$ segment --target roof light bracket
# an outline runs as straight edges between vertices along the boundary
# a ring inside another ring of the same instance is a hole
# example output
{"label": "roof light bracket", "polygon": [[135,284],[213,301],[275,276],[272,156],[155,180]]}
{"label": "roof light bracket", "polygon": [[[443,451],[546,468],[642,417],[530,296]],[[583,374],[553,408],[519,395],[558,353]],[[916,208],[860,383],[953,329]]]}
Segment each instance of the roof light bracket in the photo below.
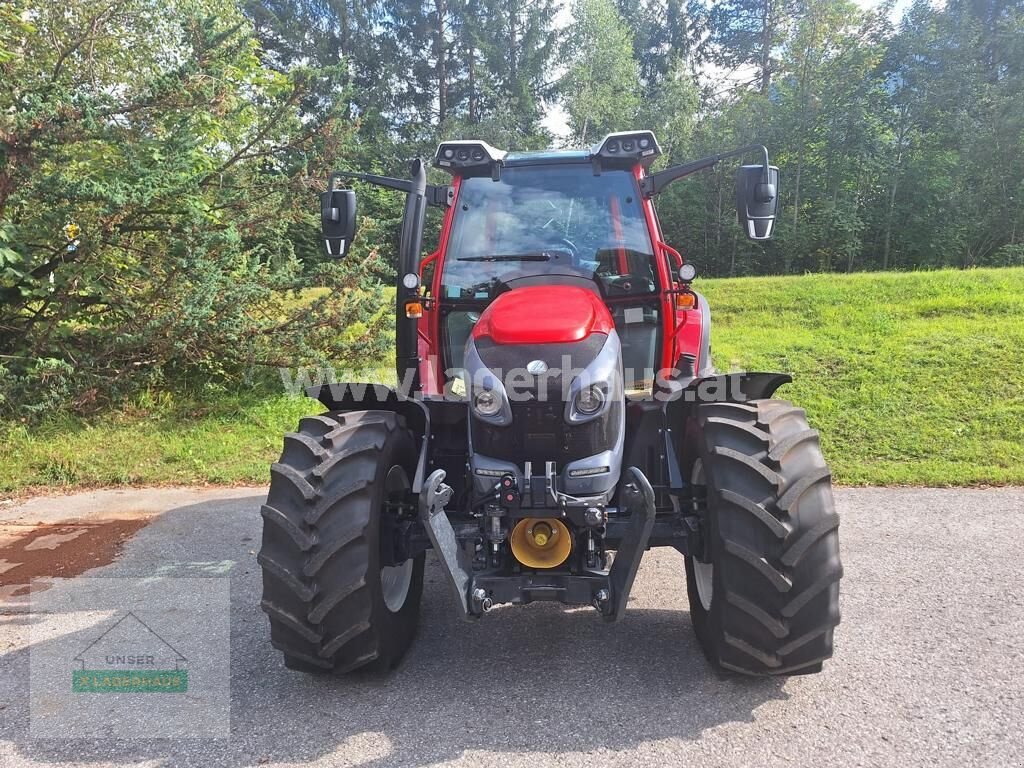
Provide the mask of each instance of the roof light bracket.
{"label": "roof light bracket", "polygon": [[597,171],[604,167],[633,167],[637,165],[648,167],[662,152],[652,131],[647,130],[610,133],[591,148],[591,157]]}
{"label": "roof light bracket", "polygon": [[458,140],[443,142],[439,145],[434,158],[434,166],[458,176],[476,176],[489,175],[495,180],[500,179],[500,166],[507,153],[479,140]]}

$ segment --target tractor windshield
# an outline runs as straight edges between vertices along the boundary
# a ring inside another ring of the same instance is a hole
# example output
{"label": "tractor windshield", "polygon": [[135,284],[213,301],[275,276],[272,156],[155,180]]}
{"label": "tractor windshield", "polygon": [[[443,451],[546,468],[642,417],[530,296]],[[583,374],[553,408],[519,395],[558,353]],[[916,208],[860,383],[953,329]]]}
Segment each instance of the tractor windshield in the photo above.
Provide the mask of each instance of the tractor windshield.
{"label": "tractor windshield", "polygon": [[440,289],[442,333],[447,366],[462,368],[464,347],[482,308],[503,291],[538,283],[593,281],[607,301],[621,341],[628,388],[644,388],[652,377],[659,347],[660,310],[657,298],[659,289],[655,257],[635,178],[625,170],[606,170],[596,177],[589,163],[503,167],[499,182],[483,176],[462,181],[443,264]]}
{"label": "tractor windshield", "polygon": [[441,298],[455,300],[489,300],[521,279],[560,275],[595,280],[606,297],[652,294],[658,290],[653,250],[635,180],[628,171],[606,171],[595,177],[590,163],[506,167],[497,182],[488,177],[469,178],[462,182],[442,272]]}

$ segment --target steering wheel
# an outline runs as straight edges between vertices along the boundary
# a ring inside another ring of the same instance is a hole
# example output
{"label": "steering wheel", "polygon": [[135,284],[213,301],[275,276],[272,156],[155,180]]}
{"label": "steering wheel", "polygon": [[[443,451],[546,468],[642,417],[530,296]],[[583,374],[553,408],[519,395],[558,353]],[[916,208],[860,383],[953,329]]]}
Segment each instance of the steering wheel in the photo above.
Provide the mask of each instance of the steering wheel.
{"label": "steering wheel", "polygon": [[617,296],[628,295],[634,292],[635,282],[634,278],[630,275],[604,275],[599,278],[599,282],[604,286],[606,293],[610,296]]}
{"label": "steering wheel", "polygon": [[557,242],[566,246],[571,256],[574,263],[578,263],[579,257],[579,249],[570,239],[562,237]]}
{"label": "steering wheel", "polygon": [[[618,273],[617,268],[619,255],[618,251],[624,247],[620,244],[607,244],[598,251],[602,258],[601,263],[595,274],[606,293],[611,296],[619,296],[652,293],[656,291],[657,285],[650,275],[631,273]],[[627,268],[639,266],[631,258],[632,263]]]}

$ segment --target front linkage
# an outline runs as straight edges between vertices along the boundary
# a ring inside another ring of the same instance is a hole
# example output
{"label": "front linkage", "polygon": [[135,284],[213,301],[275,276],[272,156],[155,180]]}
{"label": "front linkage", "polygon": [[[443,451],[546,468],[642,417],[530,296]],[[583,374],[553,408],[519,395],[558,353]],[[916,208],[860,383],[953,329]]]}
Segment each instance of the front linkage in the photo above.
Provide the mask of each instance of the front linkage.
{"label": "front linkage", "polygon": [[610,569],[579,574],[564,572],[531,572],[508,575],[485,573],[474,574],[473,553],[479,542],[479,533],[473,525],[460,537],[446,514],[445,505],[452,499],[453,489],[444,484],[445,472],[439,469],[429,476],[420,495],[420,518],[453,588],[463,618],[477,618],[491,609],[495,603],[524,603],[539,600],[553,600],[568,604],[592,604],[609,621],[621,620],[643,553],[648,545],[656,514],[654,491],[640,469],[630,467],[624,493],[628,512],[627,528]]}

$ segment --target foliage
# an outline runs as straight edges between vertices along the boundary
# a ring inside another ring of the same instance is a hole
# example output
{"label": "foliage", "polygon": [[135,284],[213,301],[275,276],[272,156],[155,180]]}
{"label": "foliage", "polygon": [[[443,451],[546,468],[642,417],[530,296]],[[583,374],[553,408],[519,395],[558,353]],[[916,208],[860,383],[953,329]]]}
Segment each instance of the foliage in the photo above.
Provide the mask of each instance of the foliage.
{"label": "foliage", "polygon": [[611,0],[575,0],[573,4],[574,25],[570,28],[565,49],[565,60],[572,62],[560,85],[574,137],[579,144],[593,143],[606,133],[632,128],[640,105],[638,83],[639,67],[633,56],[633,37]]}
{"label": "foliage", "polygon": [[643,87],[643,95],[648,98],[656,95],[663,80],[676,78],[680,63],[688,61],[694,48],[692,36],[697,30],[690,27],[696,22],[683,0],[616,0],[617,10],[626,26],[632,32],[633,55],[639,67],[640,81]]}
{"label": "foliage", "polygon": [[[716,235],[723,225],[718,209],[705,203],[717,197],[719,183],[732,184],[725,175],[704,186],[706,194],[662,215],[666,230],[686,232],[685,247],[709,274],[747,274],[1013,264],[1010,247],[1021,241],[1022,219],[1020,202],[1024,179],[1024,3],[1019,0],[953,0],[945,4],[915,3],[894,29],[888,4],[868,11],[846,0],[734,0],[706,4],[696,26],[705,31],[695,60],[738,69],[732,77],[715,79],[704,92],[703,112],[696,126],[698,153],[710,153],[730,144],[766,142],[783,172],[783,215],[774,241],[766,246],[745,246]],[[726,208],[724,226],[733,227],[731,212]]]}
{"label": "foliage", "polygon": [[262,66],[249,24],[230,1],[191,0],[170,4],[148,0],[78,0],[18,13],[32,25],[3,28],[0,48],[11,54],[0,66],[7,87],[0,92],[0,340],[7,377],[1,409],[25,416],[69,401],[81,408],[107,403],[145,384],[174,386],[176,382],[252,378],[262,368],[326,356],[345,360],[380,351],[378,298],[366,277],[375,264],[318,267],[317,278],[339,290],[312,304],[289,309],[286,294],[307,284],[296,254],[294,228],[311,230],[314,199],[308,158],[334,155],[348,129],[333,106],[317,119],[300,120],[299,106],[312,85],[332,73],[296,67],[285,73]]}
{"label": "foliage", "polygon": [[793,20],[800,16],[802,9],[800,3],[793,0],[725,0],[708,4],[700,18],[701,26],[707,33],[698,43],[700,54],[732,74],[742,72],[740,82],[755,87],[763,95],[768,95],[773,75],[779,67],[778,54],[792,28]]}

